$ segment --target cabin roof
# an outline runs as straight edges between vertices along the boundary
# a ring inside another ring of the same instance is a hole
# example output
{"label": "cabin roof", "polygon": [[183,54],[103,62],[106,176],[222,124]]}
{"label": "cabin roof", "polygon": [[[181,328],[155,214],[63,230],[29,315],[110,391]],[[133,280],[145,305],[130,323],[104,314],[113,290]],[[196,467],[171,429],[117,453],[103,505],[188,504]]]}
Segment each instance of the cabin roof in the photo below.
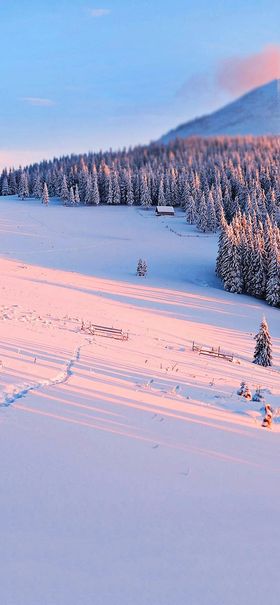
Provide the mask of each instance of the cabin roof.
{"label": "cabin roof", "polygon": [[156,206],[156,210],[160,212],[170,212],[174,213],[174,207],[172,206],[163,206],[159,205],[161,206]]}

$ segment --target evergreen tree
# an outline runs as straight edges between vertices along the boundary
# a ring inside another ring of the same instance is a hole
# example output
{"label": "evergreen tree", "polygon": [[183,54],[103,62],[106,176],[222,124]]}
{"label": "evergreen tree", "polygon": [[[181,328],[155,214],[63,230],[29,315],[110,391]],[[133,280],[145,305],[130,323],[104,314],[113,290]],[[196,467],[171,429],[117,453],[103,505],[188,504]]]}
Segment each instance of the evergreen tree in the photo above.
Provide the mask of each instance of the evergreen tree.
{"label": "evergreen tree", "polygon": [[147,209],[151,204],[151,199],[148,184],[146,175],[142,175],[141,177],[140,184],[140,202],[141,206]]}
{"label": "evergreen tree", "polygon": [[263,318],[260,327],[258,334],[255,336],[256,344],[254,354],[253,363],[266,367],[271,366],[272,364],[272,348],[271,339],[269,331],[268,325],[265,318]]}
{"label": "evergreen tree", "polygon": [[42,197],[42,184],[41,179],[39,174],[38,173],[35,179],[33,190],[33,193],[34,197],[38,199]]}
{"label": "evergreen tree", "polygon": [[266,299],[268,303],[274,306],[280,306],[280,257],[276,240],[276,236],[274,236],[274,240],[273,244],[271,248],[271,255],[269,263],[268,272],[268,276],[266,288]]}
{"label": "evergreen tree", "polygon": [[66,203],[69,199],[69,193],[66,176],[64,173],[62,180],[62,182],[60,192],[60,198]]}
{"label": "evergreen tree", "polygon": [[115,204],[120,204],[121,199],[119,182],[117,174],[115,170],[112,175],[112,203]]}
{"label": "evergreen tree", "polygon": [[87,180],[86,185],[85,196],[84,200],[85,204],[90,205],[93,203],[93,186],[92,177],[89,173],[89,175],[87,175]]}
{"label": "evergreen tree", "polygon": [[26,172],[22,172],[20,176],[19,189],[18,194],[19,196],[22,200],[29,196],[29,191],[28,178]]}
{"label": "evergreen tree", "polygon": [[143,260],[140,258],[137,265],[136,274],[139,276],[143,277],[146,275],[147,271],[147,265],[145,260]]}
{"label": "evergreen tree", "polygon": [[1,195],[4,196],[10,195],[9,194],[9,187],[7,175],[5,174],[2,181]]}
{"label": "evergreen tree", "polygon": [[46,183],[44,183],[42,195],[42,203],[46,206],[48,206],[49,202],[49,197],[48,188]]}
{"label": "evergreen tree", "polygon": [[134,203],[134,197],[132,180],[131,176],[131,172],[129,170],[127,177],[127,182],[126,197],[126,201],[127,205],[132,206]]}
{"label": "evergreen tree", "polygon": [[206,202],[204,193],[202,193],[202,194],[199,206],[197,222],[197,227],[200,231],[205,232],[207,232],[208,228],[208,219]]}
{"label": "evergreen tree", "polygon": [[75,199],[75,203],[77,206],[80,202],[79,187],[77,183],[75,186],[75,191],[74,195]]}
{"label": "evergreen tree", "polygon": [[75,198],[74,193],[73,186],[70,187],[69,198],[69,203],[71,206],[75,205]]}
{"label": "evergreen tree", "polygon": [[163,179],[161,179],[159,184],[158,195],[157,205],[162,206],[164,206],[166,203],[164,192]]}
{"label": "evergreen tree", "polygon": [[92,184],[92,199],[93,203],[95,206],[99,205],[100,201],[100,198],[98,186],[98,182],[97,173],[95,172],[93,173]]}

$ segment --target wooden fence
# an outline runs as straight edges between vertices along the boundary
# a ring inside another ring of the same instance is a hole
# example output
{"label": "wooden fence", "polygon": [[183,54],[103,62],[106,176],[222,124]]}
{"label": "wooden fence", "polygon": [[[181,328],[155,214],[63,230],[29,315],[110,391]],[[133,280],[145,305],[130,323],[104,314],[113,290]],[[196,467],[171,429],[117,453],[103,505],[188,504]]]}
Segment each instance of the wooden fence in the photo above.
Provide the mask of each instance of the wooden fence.
{"label": "wooden fence", "polygon": [[213,357],[222,358],[232,362],[233,360],[233,354],[221,350],[220,346],[218,347],[211,347],[203,345],[196,343],[193,340],[192,349],[193,351],[197,351],[201,355],[205,355]]}
{"label": "wooden fence", "polygon": [[87,324],[83,321],[81,326],[81,330],[87,334],[116,339],[121,340],[128,340],[128,334],[121,329],[106,326],[98,325],[94,324],[90,322]]}

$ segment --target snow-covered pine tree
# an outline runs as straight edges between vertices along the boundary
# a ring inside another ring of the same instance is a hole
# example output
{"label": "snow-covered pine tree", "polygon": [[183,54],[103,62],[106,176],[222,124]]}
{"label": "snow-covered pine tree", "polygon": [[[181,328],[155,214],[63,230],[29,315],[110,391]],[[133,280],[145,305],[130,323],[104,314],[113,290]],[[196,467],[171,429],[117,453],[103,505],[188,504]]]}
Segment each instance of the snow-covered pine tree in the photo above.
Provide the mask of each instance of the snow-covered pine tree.
{"label": "snow-covered pine tree", "polygon": [[254,354],[253,363],[266,367],[271,366],[272,364],[272,348],[271,337],[269,331],[268,325],[264,316],[258,333],[255,337],[256,343]]}
{"label": "snow-covered pine tree", "polygon": [[136,275],[138,276],[142,276],[142,270],[143,262],[141,258],[139,258],[136,270]]}
{"label": "snow-covered pine tree", "polygon": [[217,221],[216,212],[215,208],[213,194],[210,190],[207,202],[207,211],[208,217],[207,226],[207,230],[211,232],[215,232],[217,228]]}
{"label": "snow-covered pine tree", "polygon": [[100,201],[100,198],[98,186],[98,182],[97,173],[95,172],[93,173],[92,182],[92,199],[93,203],[95,206],[99,205]]}
{"label": "snow-covered pine tree", "polygon": [[113,196],[112,179],[110,171],[106,178],[107,189],[106,196],[106,203],[109,205],[113,203]]}
{"label": "snow-covered pine tree", "polygon": [[118,176],[116,170],[114,170],[112,174],[112,203],[118,205],[120,204],[121,200],[120,188]]}
{"label": "snow-covered pine tree", "polygon": [[162,206],[164,206],[166,203],[164,191],[163,179],[161,177],[159,185],[158,194],[157,205]]}
{"label": "snow-covered pine tree", "polygon": [[204,193],[202,193],[200,201],[197,219],[197,227],[200,231],[205,232],[209,231],[208,230],[208,219],[206,202]]}
{"label": "snow-covered pine tree", "polygon": [[151,200],[150,193],[148,185],[147,178],[146,174],[142,173],[140,179],[140,202],[141,206],[147,209],[149,208],[151,204]]}
{"label": "snow-covered pine tree", "polygon": [[9,194],[9,185],[7,175],[5,174],[2,181],[1,195],[4,196],[10,195]]}
{"label": "snow-covered pine tree", "polygon": [[147,265],[145,260],[142,260],[141,257],[138,261],[136,273],[139,276],[143,277],[146,275],[147,271]]}
{"label": "snow-covered pine tree", "polygon": [[72,206],[76,205],[75,204],[75,198],[74,193],[73,186],[70,187],[69,198],[69,204]]}
{"label": "snow-covered pine tree", "polygon": [[79,187],[77,183],[75,186],[74,199],[75,197],[75,203],[77,206],[80,202]]}
{"label": "snow-covered pine tree", "polygon": [[240,254],[239,243],[237,237],[233,232],[231,224],[228,229],[229,233],[228,248],[226,252],[226,257],[227,265],[226,263],[223,277],[224,281],[224,287],[227,291],[238,294],[242,293],[243,289],[242,262],[241,253]]}
{"label": "snow-covered pine tree", "polygon": [[66,176],[64,173],[62,180],[62,182],[60,192],[60,198],[66,203],[69,199],[69,193]]}
{"label": "snow-covered pine tree", "polygon": [[33,190],[33,194],[35,198],[40,199],[42,196],[42,184],[41,179],[39,174],[37,174],[36,178],[35,178]]}
{"label": "snow-covered pine tree", "polygon": [[92,178],[91,174],[88,174],[87,177],[86,185],[85,196],[84,201],[86,205],[91,205],[93,202],[93,187]]}
{"label": "snow-covered pine tree", "polygon": [[147,264],[145,260],[143,260],[142,265],[142,275],[145,276],[146,276],[148,268],[147,269]]}
{"label": "snow-covered pine tree", "polygon": [[134,203],[134,199],[133,186],[132,181],[131,172],[129,169],[127,176],[126,196],[126,201],[127,205],[132,206]]}
{"label": "snow-covered pine tree", "polygon": [[254,249],[252,254],[253,258],[252,257],[253,277],[252,281],[253,289],[253,295],[257,297],[263,298],[265,294],[266,290],[266,277],[264,265],[264,249],[263,242],[260,231],[259,231],[256,236],[254,244]]}
{"label": "snow-covered pine tree", "polygon": [[273,242],[270,251],[271,256],[270,257],[268,268],[268,277],[266,285],[266,299],[269,304],[273,306],[280,306],[280,255],[278,250],[276,233],[273,238]]}
{"label": "snow-covered pine tree", "polygon": [[19,196],[22,200],[29,196],[29,191],[28,178],[26,172],[22,172],[20,176],[19,189],[18,194]]}
{"label": "snow-covered pine tree", "polygon": [[48,188],[46,183],[44,183],[42,194],[42,203],[46,206],[48,206],[49,202],[49,197]]}
{"label": "snow-covered pine tree", "polygon": [[189,194],[186,203],[185,207],[186,213],[186,220],[188,224],[194,225],[196,222],[197,217],[196,214],[196,209],[194,200],[193,196],[190,192]]}

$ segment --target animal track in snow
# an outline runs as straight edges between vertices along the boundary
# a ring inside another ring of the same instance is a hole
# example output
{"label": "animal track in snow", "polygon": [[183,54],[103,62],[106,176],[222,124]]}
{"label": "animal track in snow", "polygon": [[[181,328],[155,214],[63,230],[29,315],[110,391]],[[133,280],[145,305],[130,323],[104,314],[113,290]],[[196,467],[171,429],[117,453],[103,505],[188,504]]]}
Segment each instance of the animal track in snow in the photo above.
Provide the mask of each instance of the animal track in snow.
{"label": "animal track in snow", "polygon": [[65,370],[59,373],[52,379],[46,380],[30,385],[15,387],[11,393],[3,393],[2,400],[0,403],[0,407],[8,407],[34,390],[39,391],[49,387],[58,385],[66,383],[69,379],[73,373],[72,369],[74,365],[80,358],[80,352],[83,347],[88,346],[89,342],[88,344],[81,345],[77,348],[72,357],[66,364]]}

